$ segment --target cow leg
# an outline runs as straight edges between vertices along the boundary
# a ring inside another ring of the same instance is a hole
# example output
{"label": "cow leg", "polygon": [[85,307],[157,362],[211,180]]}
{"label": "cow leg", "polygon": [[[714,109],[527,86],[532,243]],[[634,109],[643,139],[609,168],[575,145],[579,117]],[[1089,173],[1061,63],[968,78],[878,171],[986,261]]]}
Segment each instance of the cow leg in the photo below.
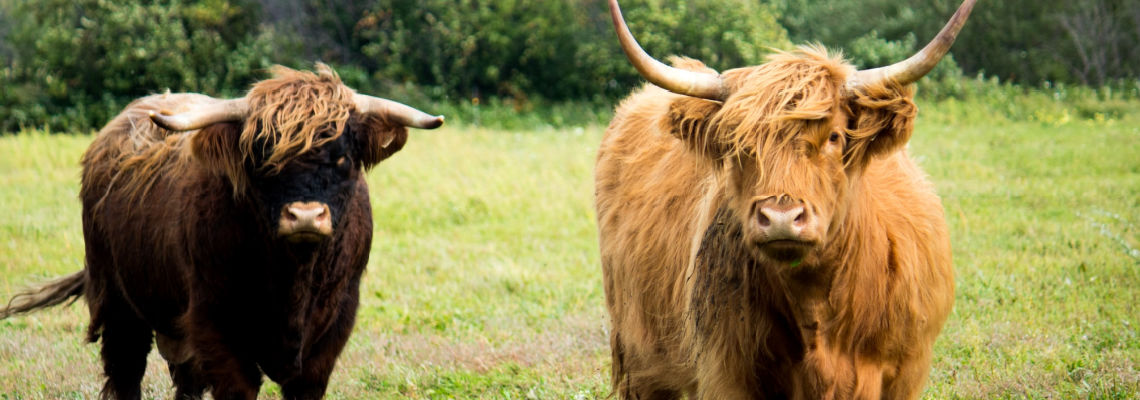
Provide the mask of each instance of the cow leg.
{"label": "cow leg", "polygon": [[196,368],[187,368],[189,372],[186,376],[189,389],[196,385],[208,386],[214,399],[220,400],[239,399],[256,399],[261,383],[262,375],[253,357],[246,353],[252,346],[249,342],[234,339],[232,334],[228,336],[221,333],[211,320],[199,314],[194,313],[187,319],[192,322],[185,325],[193,328],[187,329],[194,351],[194,358],[186,360],[186,364],[196,364]]}
{"label": "cow leg", "polygon": [[151,349],[152,334],[150,327],[137,317],[132,309],[120,301],[107,300],[103,306],[103,328],[100,334],[102,342],[101,352],[106,380],[100,396],[104,399],[141,399],[141,382],[146,368],[147,356]]}
{"label": "cow leg", "polygon": [[184,338],[156,333],[155,340],[160,353],[167,361],[170,374],[176,390],[175,400],[187,400],[200,399],[206,388],[206,384],[192,357],[192,351],[189,345],[189,341]]}
{"label": "cow leg", "polygon": [[286,382],[281,385],[283,398],[290,400],[322,399],[327,389],[328,382],[335,363],[335,355],[332,357],[326,357],[322,356],[312,359],[306,360],[302,374]]}
{"label": "cow leg", "polygon": [[[230,351],[228,346],[219,341],[207,345],[209,350],[203,351],[199,354],[201,361],[201,373],[191,376],[207,378],[206,384],[211,387],[211,393],[214,399],[221,400],[255,400],[261,385],[261,372],[255,362],[249,357],[241,357]],[[196,349],[205,349],[200,341]]]}
{"label": "cow leg", "polygon": [[[666,365],[670,364],[653,355],[647,355],[629,351],[620,334],[615,330],[611,335],[611,348],[612,360],[611,383],[618,398],[625,400],[670,400],[682,398],[682,392],[675,388],[677,382],[661,380],[671,378],[676,371]],[[642,358],[646,356],[650,359]]]}
{"label": "cow leg", "polygon": [[347,310],[341,310],[341,320],[335,323],[328,333],[308,349],[308,356],[303,362],[303,368],[300,375],[282,384],[282,390],[283,398],[291,400],[314,399],[319,399],[324,396],[330,376],[334,368],[337,359],[343,350],[351,333],[355,317],[355,303]]}
{"label": "cow leg", "polygon": [[635,384],[625,385],[619,392],[619,398],[631,400],[673,400],[682,398],[681,393],[677,391],[662,389],[655,389],[647,388],[643,386],[639,387]]}
{"label": "cow leg", "polygon": [[176,390],[175,397],[176,400],[194,400],[201,399],[206,389],[206,385],[204,380],[195,366],[193,361],[189,361],[178,364],[172,363],[168,363],[170,374]]}
{"label": "cow leg", "polygon": [[697,398],[704,399],[723,399],[728,400],[733,399],[740,400],[762,398],[767,398],[768,394],[756,390],[751,383],[749,377],[745,376],[738,370],[731,370],[723,363],[705,362],[698,366],[698,377],[700,384],[697,389]]}
{"label": "cow leg", "polygon": [[624,376],[614,377],[615,391],[617,397],[624,400],[673,400],[682,398],[682,392],[675,388],[677,382],[666,382],[661,380],[670,378],[669,374],[660,368],[651,367],[643,368],[632,367],[629,365],[621,366]]}
{"label": "cow leg", "polygon": [[900,399],[914,399],[918,398],[928,377],[932,356],[932,352],[928,350],[914,356],[906,362],[899,366],[897,374],[893,379],[886,383],[883,389],[883,398]]}
{"label": "cow leg", "polygon": [[209,380],[209,384],[213,398],[219,400],[251,400],[256,399],[261,383],[261,376],[256,364],[239,362],[235,360],[229,360],[219,363],[207,363],[202,366],[209,371],[206,375]]}

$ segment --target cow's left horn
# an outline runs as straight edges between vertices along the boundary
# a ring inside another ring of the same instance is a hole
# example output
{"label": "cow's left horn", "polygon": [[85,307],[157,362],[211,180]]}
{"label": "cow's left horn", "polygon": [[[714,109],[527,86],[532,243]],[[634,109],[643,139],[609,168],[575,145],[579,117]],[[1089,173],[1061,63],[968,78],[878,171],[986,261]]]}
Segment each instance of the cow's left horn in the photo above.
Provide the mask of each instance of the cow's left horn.
{"label": "cow's left horn", "polygon": [[976,0],[965,0],[950,20],[932,41],[916,54],[903,61],[892,65],[856,72],[848,81],[846,85],[849,90],[854,90],[888,80],[892,80],[904,85],[915,82],[931,71],[947,53],[970,14]]}
{"label": "cow's left horn", "polygon": [[407,105],[390,100],[361,94],[354,94],[354,100],[358,112],[385,115],[393,121],[405,126],[422,129],[436,129],[444,123],[444,116],[433,116]]}
{"label": "cow's left horn", "polygon": [[637,43],[624,20],[617,0],[610,0],[609,5],[614,26],[623,50],[629,60],[642,76],[655,85],[675,93],[690,96],[712,100],[722,101],[728,97],[729,93],[723,81],[719,75],[681,69],[669,66],[653,58]]}
{"label": "cow's left horn", "polygon": [[159,127],[174,131],[185,131],[199,129],[220,122],[244,120],[249,112],[249,104],[247,99],[243,98],[232,99],[220,101],[216,103],[199,107],[190,111],[174,114],[164,111],[158,112],[150,111],[149,116]]}

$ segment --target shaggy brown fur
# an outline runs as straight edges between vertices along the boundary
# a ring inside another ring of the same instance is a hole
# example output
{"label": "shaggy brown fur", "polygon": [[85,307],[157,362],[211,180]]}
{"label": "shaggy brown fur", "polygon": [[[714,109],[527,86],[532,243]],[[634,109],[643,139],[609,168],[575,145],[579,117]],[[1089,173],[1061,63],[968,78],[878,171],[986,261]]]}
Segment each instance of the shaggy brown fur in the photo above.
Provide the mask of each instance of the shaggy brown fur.
{"label": "shaggy brown fur", "polygon": [[[261,162],[261,167],[275,174],[284,165],[312,149],[337,139],[344,129],[355,106],[352,99],[353,91],[342,84],[336,73],[324,64],[318,64],[317,72],[298,71],[280,66],[271,67],[272,78],[259,82],[247,94],[252,112],[243,125],[234,157],[217,152],[225,149],[209,148],[210,142],[202,140],[189,144],[192,133],[182,134],[166,130],[149,122],[148,111],[177,113],[218,101],[207,96],[192,94],[171,94],[147,97],[133,102],[118,119],[107,125],[116,124],[128,134],[106,142],[104,147],[92,146],[85,155],[85,164],[102,160],[113,160],[110,164],[122,166],[112,177],[115,187],[129,188],[137,196],[144,196],[157,176],[187,168],[190,162],[204,163],[206,168],[226,175],[233,184],[235,195],[243,195],[248,185],[244,164],[252,161],[255,155],[262,156],[256,146],[267,146],[273,150]],[[117,182],[129,175],[128,182]]]}
{"label": "shaggy brown fur", "polygon": [[[887,84],[858,93],[844,93],[844,82],[855,69],[818,47],[804,47],[793,53],[778,53],[761,66],[736,69],[721,74],[733,93],[724,103],[681,96],[647,85],[620,104],[603,140],[596,165],[596,203],[607,305],[612,322],[613,388],[620,397],[635,399],[696,398],[899,399],[916,398],[928,373],[932,344],[951,308],[954,287],[949,242],[940,202],[927,179],[905,152],[916,112],[910,88]],[[820,240],[799,260],[788,262],[766,257],[753,242],[756,202],[773,197],[800,199],[821,223]],[[711,71],[695,60],[677,59],[674,64],[683,69]]]}
{"label": "shaggy brown fur", "polygon": [[[170,368],[178,398],[198,398],[210,387],[215,398],[256,398],[263,374],[281,384],[284,398],[321,398],[338,356],[351,333],[357,307],[359,282],[368,258],[372,231],[370,202],[363,172],[401,149],[408,135],[405,127],[391,123],[383,116],[356,113],[352,90],[344,86],[333,71],[319,64],[316,74],[275,67],[273,78],[257,83],[248,94],[251,112],[246,121],[218,123],[196,131],[172,132],[158,127],[147,116],[152,111],[181,112],[220,101],[197,93],[156,95],[134,101],[102,130],[83,157],[82,192],[86,269],[16,298],[0,317],[46,307],[84,294],[90,310],[89,341],[101,341],[106,380],[103,398],[136,399],[153,338]],[[331,237],[292,242],[275,233],[287,205],[302,202],[324,203],[331,217]]]}

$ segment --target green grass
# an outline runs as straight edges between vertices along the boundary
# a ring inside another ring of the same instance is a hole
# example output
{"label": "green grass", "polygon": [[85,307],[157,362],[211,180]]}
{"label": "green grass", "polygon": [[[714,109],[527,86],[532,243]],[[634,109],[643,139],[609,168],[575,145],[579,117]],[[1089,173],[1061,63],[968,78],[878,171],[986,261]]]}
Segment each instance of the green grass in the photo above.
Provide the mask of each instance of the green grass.
{"label": "green grass", "polygon": [[[608,394],[608,344],[592,203],[592,166],[602,127],[502,131],[450,126],[437,131],[414,131],[405,150],[369,173],[376,230],[357,328],[333,376],[329,398],[599,398]],[[925,104],[909,150],[931,176],[943,198],[952,234],[958,289],[954,312],[938,342],[926,398],[1134,398],[1140,395],[1140,129],[1140,104],[1127,103],[1127,112],[1105,118],[1033,118],[1025,122],[1006,121],[968,103]],[[90,136],[28,133],[0,138],[0,201],[6,212],[0,219],[0,296],[82,267],[77,161]],[[92,398],[101,385],[98,346],[82,343],[87,310],[80,304],[0,321],[0,398]],[[172,393],[163,361],[152,351],[145,385],[148,397],[169,398]],[[278,396],[277,386],[266,382],[262,394]]]}

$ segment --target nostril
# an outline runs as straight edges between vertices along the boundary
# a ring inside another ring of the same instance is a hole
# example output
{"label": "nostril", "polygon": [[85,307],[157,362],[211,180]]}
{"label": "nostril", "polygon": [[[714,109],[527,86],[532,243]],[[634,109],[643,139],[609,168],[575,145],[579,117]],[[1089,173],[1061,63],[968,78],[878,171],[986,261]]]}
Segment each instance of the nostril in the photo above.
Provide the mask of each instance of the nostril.
{"label": "nostril", "polygon": [[771,225],[771,221],[769,217],[765,214],[764,210],[761,210],[758,214],[758,222],[761,227],[767,227]]}
{"label": "nostril", "polygon": [[798,215],[794,218],[793,222],[798,225],[802,225],[806,223],[807,221],[807,213],[801,208],[799,211]]}

